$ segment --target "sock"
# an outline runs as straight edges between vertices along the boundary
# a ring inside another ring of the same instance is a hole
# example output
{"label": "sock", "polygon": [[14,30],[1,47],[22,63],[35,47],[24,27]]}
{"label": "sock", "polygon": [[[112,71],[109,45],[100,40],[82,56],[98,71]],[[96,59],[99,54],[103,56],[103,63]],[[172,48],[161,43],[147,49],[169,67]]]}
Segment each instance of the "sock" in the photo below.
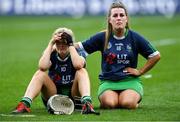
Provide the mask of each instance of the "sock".
{"label": "sock", "polygon": [[32,99],[28,97],[23,97],[21,101],[19,102],[23,102],[27,107],[30,107],[32,103]]}
{"label": "sock", "polygon": [[85,96],[81,97],[81,103],[84,104],[88,102],[92,103],[91,97],[89,96]]}

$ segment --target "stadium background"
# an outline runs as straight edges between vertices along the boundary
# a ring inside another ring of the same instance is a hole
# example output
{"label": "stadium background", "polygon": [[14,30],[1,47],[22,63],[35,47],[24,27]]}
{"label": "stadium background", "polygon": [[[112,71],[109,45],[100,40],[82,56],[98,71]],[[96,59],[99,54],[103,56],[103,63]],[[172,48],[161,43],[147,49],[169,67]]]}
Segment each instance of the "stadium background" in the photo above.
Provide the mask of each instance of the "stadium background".
{"label": "stadium background", "polygon": [[[85,15],[92,15],[94,16],[107,14],[106,13],[110,5],[114,0],[0,0],[0,15],[67,15],[75,17],[81,17]],[[180,12],[180,1],[178,0],[120,0],[127,6],[129,14],[132,15],[163,15],[167,17],[171,17],[175,14]]]}
{"label": "stadium background", "polygon": [[[8,116],[8,115],[22,97],[30,79],[37,68],[39,58],[47,45],[52,33],[57,27],[62,26],[70,28],[75,32],[76,40],[81,41],[102,30],[106,28],[106,13],[110,5],[113,0],[0,0],[0,85],[0,121],[6,121],[10,120],[17,121],[21,120],[28,121],[36,120],[39,121],[63,121],[61,120],[70,121],[116,121],[120,120],[131,121],[135,120],[154,121],[176,121],[180,120],[180,91],[179,86],[180,78],[179,74],[180,66],[179,62],[180,30],[180,0],[122,0],[126,5],[130,14],[130,24],[131,28],[142,34],[154,44],[161,53],[162,58],[158,65],[151,71],[142,77],[145,94],[139,109],[135,110],[122,110],[117,109],[113,110],[98,110],[99,103],[97,97],[97,91],[99,83],[98,76],[100,69],[100,55],[98,52],[91,55],[87,58],[87,67],[91,81],[91,88],[94,104],[96,109],[101,112],[101,116],[88,115],[90,116],[83,116],[78,112],[74,112],[74,114],[70,116],[53,116],[48,114],[45,110],[40,98],[39,96],[33,103],[31,116]],[[140,61],[139,68],[145,62],[140,56]]]}

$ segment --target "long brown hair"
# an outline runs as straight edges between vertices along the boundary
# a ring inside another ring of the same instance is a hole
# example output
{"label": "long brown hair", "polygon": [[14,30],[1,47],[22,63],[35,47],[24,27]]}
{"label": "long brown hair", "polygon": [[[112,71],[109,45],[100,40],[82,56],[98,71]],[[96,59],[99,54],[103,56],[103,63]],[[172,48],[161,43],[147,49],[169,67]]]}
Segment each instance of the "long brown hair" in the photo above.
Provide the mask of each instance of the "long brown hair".
{"label": "long brown hair", "polygon": [[[107,49],[109,41],[109,38],[112,32],[113,31],[112,26],[109,22],[109,19],[111,15],[111,10],[114,8],[123,8],[125,11],[126,16],[128,16],[128,13],[126,8],[122,2],[118,1],[113,3],[112,3],[108,12],[107,17],[107,28],[105,36],[105,37],[104,51]],[[127,21],[126,26],[125,28],[129,29],[129,25]]]}

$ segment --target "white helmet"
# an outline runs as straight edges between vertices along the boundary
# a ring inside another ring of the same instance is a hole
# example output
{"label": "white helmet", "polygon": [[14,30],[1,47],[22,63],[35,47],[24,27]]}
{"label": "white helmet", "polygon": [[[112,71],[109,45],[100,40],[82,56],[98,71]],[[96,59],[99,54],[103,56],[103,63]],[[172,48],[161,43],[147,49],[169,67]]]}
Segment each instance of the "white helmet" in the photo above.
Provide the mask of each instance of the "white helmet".
{"label": "white helmet", "polygon": [[51,96],[48,101],[47,104],[48,112],[52,114],[55,114],[60,115],[65,114],[69,115],[73,113],[74,109],[74,104],[73,102],[68,96],[64,95],[60,95],[56,94],[56,95]]}

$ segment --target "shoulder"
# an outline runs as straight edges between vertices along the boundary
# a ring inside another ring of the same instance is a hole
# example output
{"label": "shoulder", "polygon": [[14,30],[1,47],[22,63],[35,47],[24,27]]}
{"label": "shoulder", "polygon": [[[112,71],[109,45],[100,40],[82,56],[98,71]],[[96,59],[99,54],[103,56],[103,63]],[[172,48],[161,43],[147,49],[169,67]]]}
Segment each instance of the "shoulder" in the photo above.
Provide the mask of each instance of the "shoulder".
{"label": "shoulder", "polygon": [[103,31],[99,31],[101,32],[98,32],[95,34],[91,36],[90,35],[90,39],[89,37],[88,39],[83,41],[83,45],[84,43],[91,44],[99,44],[103,43],[105,38],[105,33],[107,32]]}
{"label": "shoulder", "polygon": [[93,35],[89,38],[85,40],[81,43],[80,48],[84,49],[86,52],[86,53],[90,54],[96,51],[98,51],[103,50],[104,46],[105,35],[105,31],[101,31]]}
{"label": "shoulder", "polygon": [[132,30],[129,30],[129,34],[133,36],[134,37],[142,37],[139,33]]}
{"label": "shoulder", "polygon": [[129,29],[129,33],[128,33],[130,37],[131,38],[136,42],[143,42],[148,40],[146,39],[142,36],[142,35],[137,32],[130,30]]}
{"label": "shoulder", "polygon": [[105,36],[106,31],[104,30],[99,32],[98,32],[91,37],[101,38],[104,38]]}

